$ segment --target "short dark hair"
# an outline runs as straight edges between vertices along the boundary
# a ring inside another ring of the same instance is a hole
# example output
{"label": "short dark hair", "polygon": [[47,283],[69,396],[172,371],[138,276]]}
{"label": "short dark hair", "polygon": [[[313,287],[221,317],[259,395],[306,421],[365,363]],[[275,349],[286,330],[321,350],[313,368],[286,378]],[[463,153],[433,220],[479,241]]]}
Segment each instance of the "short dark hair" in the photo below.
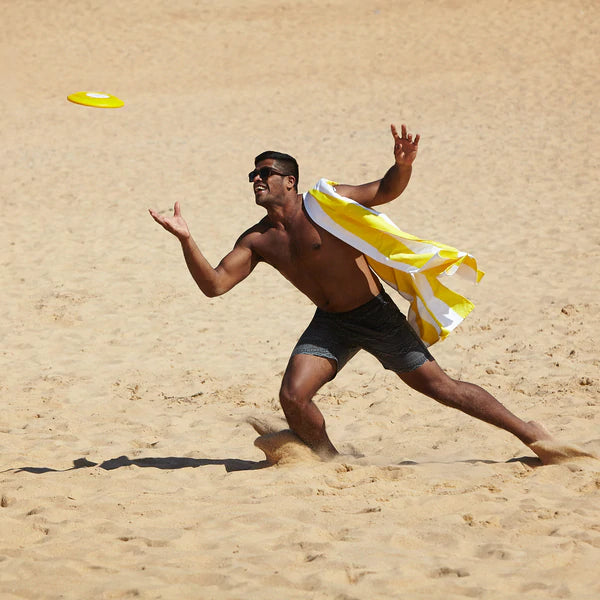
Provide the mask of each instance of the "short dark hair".
{"label": "short dark hair", "polygon": [[299,177],[299,167],[295,158],[287,154],[275,151],[266,151],[256,156],[254,163],[255,167],[261,161],[269,159],[273,159],[285,174],[293,175],[295,179],[295,183],[294,187],[297,192]]}

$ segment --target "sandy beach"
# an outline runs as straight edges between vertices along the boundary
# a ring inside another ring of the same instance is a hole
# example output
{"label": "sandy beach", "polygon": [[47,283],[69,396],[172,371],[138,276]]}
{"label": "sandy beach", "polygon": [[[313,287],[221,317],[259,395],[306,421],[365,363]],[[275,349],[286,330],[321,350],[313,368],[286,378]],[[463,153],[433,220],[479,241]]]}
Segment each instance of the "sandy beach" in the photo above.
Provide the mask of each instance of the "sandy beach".
{"label": "sandy beach", "polygon": [[[169,213],[177,200],[199,246],[213,265],[232,248],[237,236],[264,216],[246,179],[255,155],[270,148],[294,155],[299,161],[301,192],[323,177],[352,185],[380,178],[394,160],[389,123],[406,123],[422,139],[408,190],[384,210],[403,230],[471,252],[487,274],[478,286],[458,284],[476,308],[456,331],[430,350],[450,376],[482,385],[522,418],[539,420],[561,441],[600,455],[600,202],[597,195],[600,166],[600,5],[592,0],[378,1],[223,2],[146,0],[86,2],[20,0],[2,3],[1,198],[0,274],[4,296],[0,348],[0,596],[1,600],[158,599],[312,600],[600,598],[600,460],[568,457],[558,464],[544,465],[517,438],[417,394],[368,354],[360,353],[316,397],[332,439],[345,456],[321,463],[307,450],[279,435],[269,447],[247,420],[260,419],[276,432],[287,429],[278,400],[280,381],[292,348],[314,312],[311,302],[266,264],[224,297],[203,297],[186,269],[178,242],[151,219],[147,208]],[[126,102],[122,109],[96,109],[69,103],[66,95],[83,90],[112,93]],[[265,447],[280,460],[268,462]]]}

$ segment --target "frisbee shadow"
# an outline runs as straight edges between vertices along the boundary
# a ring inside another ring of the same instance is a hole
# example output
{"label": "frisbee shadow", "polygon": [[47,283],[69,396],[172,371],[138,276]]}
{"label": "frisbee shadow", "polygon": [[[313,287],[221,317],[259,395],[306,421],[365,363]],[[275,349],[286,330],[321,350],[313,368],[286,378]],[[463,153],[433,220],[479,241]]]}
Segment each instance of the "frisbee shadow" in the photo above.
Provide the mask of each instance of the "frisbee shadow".
{"label": "frisbee shadow", "polygon": [[43,474],[51,472],[66,472],[79,469],[96,467],[109,471],[125,467],[134,466],[142,468],[152,468],[166,470],[172,470],[186,468],[195,468],[209,466],[224,466],[227,472],[246,471],[261,469],[272,465],[265,460],[261,461],[251,461],[240,459],[218,459],[179,457],[145,457],[132,459],[124,455],[97,463],[84,458],[73,459],[73,466],[66,469],[57,469],[49,467],[38,467],[28,466],[5,470],[17,473],[25,472],[35,474]]}

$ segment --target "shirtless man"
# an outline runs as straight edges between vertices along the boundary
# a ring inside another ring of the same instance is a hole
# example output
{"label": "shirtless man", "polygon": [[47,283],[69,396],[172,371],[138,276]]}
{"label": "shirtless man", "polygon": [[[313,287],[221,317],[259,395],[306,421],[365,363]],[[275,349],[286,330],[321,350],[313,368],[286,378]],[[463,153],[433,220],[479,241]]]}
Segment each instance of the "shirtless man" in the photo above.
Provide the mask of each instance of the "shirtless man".
{"label": "shirtless man", "polygon": [[[260,261],[264,261],[276,269],[317,306],[315,317],[295,347],[284,374],[280,392],[280,402],[289,426],[307,445],[325,459],[335,456],[337,451],[327,435],[324,418],[312,399],[316,392],[333,377],[361,347],[374,354],[386,368],[395,371],[407,385],[441,403],[508,431],[530,446],[551,438],[546,430],[534,421],[525,422],[512,413],[490,394],[474,384],[454,380],[443,371],[408,324],[404,316],[383,290],[381,282],[371,270],[362,254],[312,222],[304,210],[302,195],[298,193],[298,165],[290,155],[267,151],[255,158],[255,168],[249,175],[257,204],[268,212],[264,218],[241,235],[234,247],[215,268],[210,265],[196,244],[181,213],[179,202],[175,203],[173,216],[163,216],[150,209],[151,216],[180,241],[189,271],[203,293],[210,298],[224,294],[248,276]],[[337,193],[368,207],[386,204],[399,196],[408,184],[418,149],[419,135],[413,137],[402,124],[400,135],[392,124],[395,162],[382,179],[361,185],[336,185]]]}

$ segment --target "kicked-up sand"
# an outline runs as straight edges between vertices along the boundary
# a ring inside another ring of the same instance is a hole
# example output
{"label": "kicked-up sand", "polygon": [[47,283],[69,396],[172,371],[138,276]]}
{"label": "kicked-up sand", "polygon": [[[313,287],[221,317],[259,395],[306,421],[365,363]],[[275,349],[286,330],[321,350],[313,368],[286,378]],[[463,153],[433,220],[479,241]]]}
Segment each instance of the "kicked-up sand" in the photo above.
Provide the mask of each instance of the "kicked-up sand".
{"label": "kicked-up sand", "polygon": [[[3,84],[0,96],[2,211],[0,262],[3,302],[0,393],[0,599],[329,599],[592,598],[600,597],[600,414],[600,300],[599,104],[600,5],[588,0],[384,2],[135,1],[96,3],[26,0],[3,3],[1,48]],[[507,434],[420,396],[362,352],[315,397],[342,457],[323,463],[288,430],[278,403],[278,388],[290,351],[313,313],[310,303],[264,264],[227,295],[208,300],[194,287],[176,241],[153,222],[146,209],[169,212],[177,199],[196,239],[213,265],[230,249],[239,234],[262,217],[245,178],[258,152],[273,148],[298,157],[302,191],[322,177],[355,184],[380,178],[393,160],[389,123],[405,124],[422,139],[408,190],[385,210],[405,231],[470,251],[487,274],[478,287],[460,287],[477,308],[456,331],[431,351],[451,376],[481,384],[523,419],[540,421],[556,439],[529,448]],[[66,95],[85,90],[112,93],[126,102],[121,109],[101,110],[70,104]]]}

